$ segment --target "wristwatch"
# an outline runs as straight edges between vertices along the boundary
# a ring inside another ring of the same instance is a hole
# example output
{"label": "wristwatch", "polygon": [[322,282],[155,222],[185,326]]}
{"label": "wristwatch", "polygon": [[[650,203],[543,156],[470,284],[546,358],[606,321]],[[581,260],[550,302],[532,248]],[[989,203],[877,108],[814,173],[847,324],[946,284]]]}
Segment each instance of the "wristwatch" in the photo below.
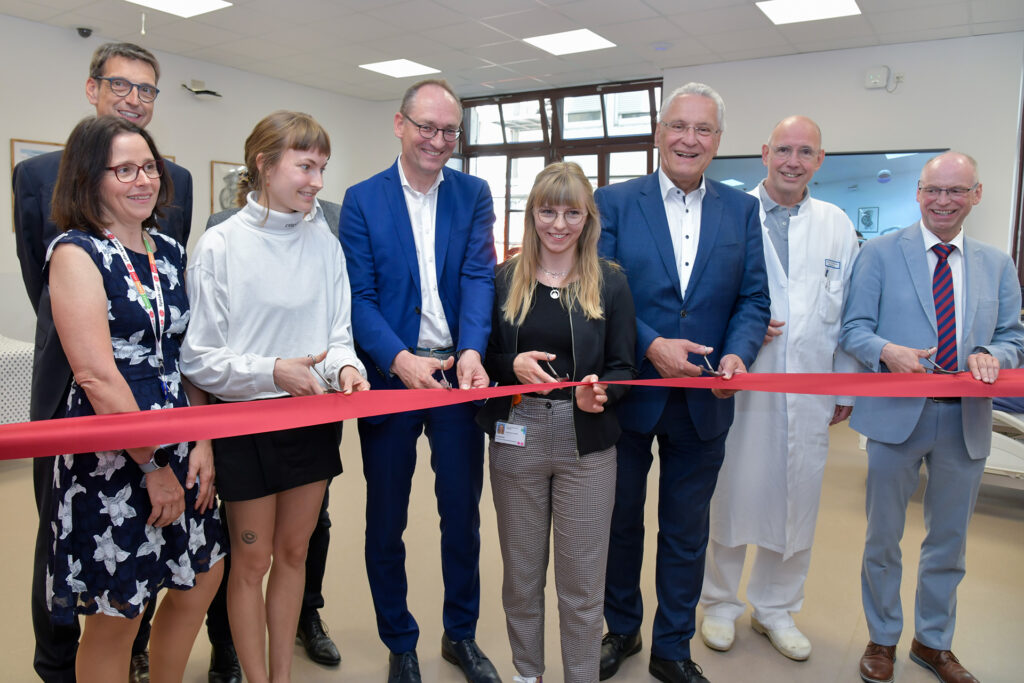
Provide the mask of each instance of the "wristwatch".
{"label": "wristwatch", "polygon": [[138,465],[143,473],[150,473],[155,471],[168,465],[170,461],[170,451],[164,446],[159,446],[154,451],[149,461]]}

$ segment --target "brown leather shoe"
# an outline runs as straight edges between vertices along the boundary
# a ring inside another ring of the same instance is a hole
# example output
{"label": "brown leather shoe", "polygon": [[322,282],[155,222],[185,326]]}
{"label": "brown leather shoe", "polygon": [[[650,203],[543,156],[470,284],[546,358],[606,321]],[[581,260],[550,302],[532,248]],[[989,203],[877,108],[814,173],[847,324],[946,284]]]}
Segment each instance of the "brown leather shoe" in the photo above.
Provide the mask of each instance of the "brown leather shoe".
{"label": "brown leather shoe", "polygon": [[894,666],[896,646],[885,646],[869,641],[864,653],[861,658],[859,670],[862,680],[868,683],[892,683],[894,676]]}
{"label": "brown leather shoe", "polygon": [[922,644],[915,638],[912,642],[910,652],[910,659],[933,672],[938,679],[944,683],[979,683],[978,679],[965,669],[959,662],[955,655],[950,650],[938,650],[930,648]]}

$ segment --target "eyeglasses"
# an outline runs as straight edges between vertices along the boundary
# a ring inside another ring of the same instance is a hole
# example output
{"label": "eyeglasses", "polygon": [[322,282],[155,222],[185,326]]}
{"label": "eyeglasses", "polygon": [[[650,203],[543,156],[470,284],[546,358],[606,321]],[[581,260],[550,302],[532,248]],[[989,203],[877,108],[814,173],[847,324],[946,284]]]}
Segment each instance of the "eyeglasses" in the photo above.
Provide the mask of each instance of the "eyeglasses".
{"label": "eyeglasses", "polygon": [[681,135],[685,134],[688,130],[693,130],[696,136],[706,138],[721,131],[704,124],[689,124],[679,121],[661,122],[661,125],[671,130],[674,134]]}
{"label": "eyeglasses", "polygon": [[963,198],[978,187],[979,182],[969,187],[951,187],[947,188],[934,186],[926,186],[922,187],[919,182],[918,190],[923,193],[929,198],[934,199],[940,198],[942,193],[946,193],[950,199]]}
{"label": "eyeglasses", "polygon": [[817,156],[819,151],[807,146],[796,148],[786,145],[780,145],[770,148],[771,152],[776,156],[782,159],[787,159],[791,157],[795,154],[801,161],[813,161]]}
{"label": "eyeglasses", "polygon": [[462,129],[450,129],[452,128],[440,129],[431,125],[419,124],[403,113],[402,116],[412,124],[417,127],[422,138],[427,139],[433,139],[440,131],[444,140],[448,142],[453,142],[459,139],[462,133]]}
{"label": "eyeglasses", "polygon": [[147,84],[140,84],[132,82],[122,78],[114,78],[98,76],[94,76],[94,80],[104,81],[108,82],[111,90],[117,97],[127,97],[131,92],[134,87],[137,91],[139,100],[145,103],[152,103],[156,98],[160,91],[156,86]]}
{"label": "eyeglasses", "polygon": [[131,163],[126,163],[115,166],[106,167],[106,170],[113,171],[116,178],[123,183],[131,183],[136,180],[140,170],[150,179],[156,179],[162,176],[163,170],[163,166],[162,162],[154,160],[142,165]]}
{"label": "eyeglasses", "polygon": [[566,211],[560,212],[551,208],[544,207],[535,209],[534,213],[537,221],[545,225],[553,224],[557,219],[560,214],[567,225],[576,227],[581,224],[587,216],[587,212],[579,209],[567,209]]}

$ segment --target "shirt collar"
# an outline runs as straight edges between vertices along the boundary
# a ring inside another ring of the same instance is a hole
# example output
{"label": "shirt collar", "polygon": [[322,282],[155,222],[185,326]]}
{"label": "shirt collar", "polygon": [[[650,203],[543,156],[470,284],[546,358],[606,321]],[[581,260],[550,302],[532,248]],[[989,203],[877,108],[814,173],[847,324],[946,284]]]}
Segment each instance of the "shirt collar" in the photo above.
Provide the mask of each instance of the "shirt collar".
{"label": "shirt collar", "polygon": [[[922,220],[919,225],[923,238],[926,251],[931,250],[934,245],[943,242],[936,235],[926,228]],[[961,226],[961,229],[953,239],[946,243],[954,246],[962,255],[963,251],[964,230]]]}
{"label": "shirt collar", "polygon": [[410,185],[404,172],[401,162],[401,153],[396,161],[402,187],[422,196],[426,196],[435,192],[443,180],[443,169],[438,172],[437,176],[431,186],[426,192],[421,193]]}
{"label": "shirt collar", "polygon": [[809,198],[809,188],[806,187],[802,198],[794,207],[784,207],[776,202],[771,198],[764,185],[764,181],[761,181],[758,185],[759,196],[765,213],[769,213],[779,207],[787,210],[791,215],[798,214]]}
{"label": "shirt collar", "polygon": [[[658,176],[661,195],[664,201],[669,199],[671,191],[676,190],[682,192],[681,188],[678,188],[667,176],[660,167],[657,172]],[[700,185],[694,192],[699,192],[699,198],[703,200],[706,190],[706,177],[702,174]],[[693,193],[684,193],[686,195]]]}

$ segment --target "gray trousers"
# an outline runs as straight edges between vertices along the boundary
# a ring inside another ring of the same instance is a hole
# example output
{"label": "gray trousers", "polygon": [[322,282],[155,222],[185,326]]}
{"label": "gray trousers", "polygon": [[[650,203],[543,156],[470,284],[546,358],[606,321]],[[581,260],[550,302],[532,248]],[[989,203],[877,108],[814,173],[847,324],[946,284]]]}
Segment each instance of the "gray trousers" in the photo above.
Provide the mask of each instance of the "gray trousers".
{"label": "gray trousers", "polygon": [[528,397],[512,409],[511,423],[527,426],[525,447],[491,442],[489,468],[504,568],[502,595],[514,666],[521,677],[540,676],[544,671],[544,594],[549,554],[549,538],[553,529],[555,561],[554,570],[559,609],[564,680],[568,683],[595,683],[598,679],[603,618],[603,597],[616,475],[616,452],[615,447],[581,456],[577,453],[571,401]]}
{"label": "gray trousers", "polygon": [[909,499],[917,487],[922,462],[927,469],[928,477],[923,499],[923,507],[926,535],[921,545],[915,606],[915,637],[927,647],[942,650],[951,649],[955,623],[957,587],[965,573],[966,536],[986,462],[969,458],[964,441],[960,404],[927,401],[915,430],[904,443],[894,445],[868,440],[867,515],[867,532],[862,569],[862,599],[871,640],[881,645],[896,645],[903,631],[903,616],[900,595],[902,556],[900,547]]}

